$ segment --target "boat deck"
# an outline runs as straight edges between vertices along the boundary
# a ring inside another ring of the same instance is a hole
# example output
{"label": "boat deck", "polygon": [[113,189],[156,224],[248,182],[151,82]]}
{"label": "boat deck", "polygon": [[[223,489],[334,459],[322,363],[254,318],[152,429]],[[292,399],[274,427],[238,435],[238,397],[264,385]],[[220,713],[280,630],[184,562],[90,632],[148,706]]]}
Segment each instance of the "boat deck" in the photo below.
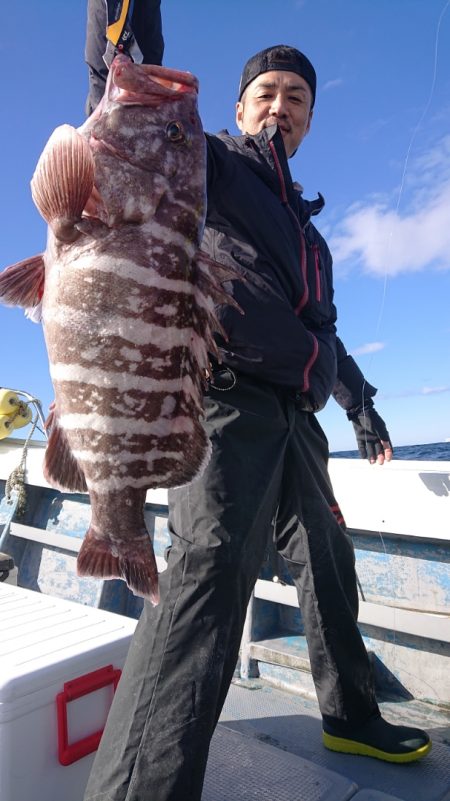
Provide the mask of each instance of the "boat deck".
{"label": "boat deck", "polygon": [[[301,615],[294,587],[275,553],[268,552],[249,607],[241,651],[239,671],[232,684],[211,747],[202,801],[439,801],[450,801],[450,598],[449,563],[450,462],[392,463],[380,471],[356,460],[331,460],[330,473],[354,542],[361,597],[359,623],[373,666],[379,700],[387,720],[421,727],[430,732],[434,748],[421,762],[399,766],[368,758],[332,753],[322,746],[320,713],[315,697]],[[6,480],[20,461],[21,443],[0,442],[0,549],[14,559],[17,591],[36,594],[36,599],[55,598],[55,603],[80,604],[101,616],[108,610],[129,621],[138,617],[143,602],[130,594],[123,582],[77,578],[75,562],[90,516],[89,498],[83,495],[58,493],[47,485],[42,475],[43,443],[30,445],[27,461],[27,509],[20,520],[4,496]],[[165,570],[164,549],[170,542],[167,527],[167,493],[162,490],[150,490],[144,512],[160,570]],[[69,768],[60,766],[46,741],[39,758],[52,761],[56,780],[63,780],[66,801],[81,801],[93,754],[85,757]],[[61,794],[42,787],[38,798],[34,782],[31,796],[18,790],[13,781],[6,795],[0,786],[0,801],[60,801]],[[15,767],[15,754],[2,754],[10,773]],[[68,782],[66,770],[79,769],[78,779]],[[48,705],[49,726],[54,727],[53,707]],[[61,660],[55,656],[54,670]]]}
{"label": "boat deck", "polygon": [[433,740],[433,749],[421,762],[405,765],[395,765],[365,757],[337,754],[322,747],[320,714],[316,700],[270,686],[259,679],[244,681],[236,679],[231,687],[212,743],[202,801],[348,801],[450,801],[450,714],[444,709],[417,701],[381,701],[382,711],[387,720],[423,727],[428,730]]}

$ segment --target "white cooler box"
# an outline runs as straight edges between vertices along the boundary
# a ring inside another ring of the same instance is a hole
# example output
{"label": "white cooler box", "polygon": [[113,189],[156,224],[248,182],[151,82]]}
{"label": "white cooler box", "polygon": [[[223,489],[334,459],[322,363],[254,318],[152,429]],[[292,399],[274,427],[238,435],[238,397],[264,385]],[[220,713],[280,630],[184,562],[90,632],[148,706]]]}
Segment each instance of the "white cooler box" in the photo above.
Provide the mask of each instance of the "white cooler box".
{"label": "white cooler box", "polygon": [[0,582],[0,801],[81,801],[96,750],[136,623],[133,619],[5,584]]}

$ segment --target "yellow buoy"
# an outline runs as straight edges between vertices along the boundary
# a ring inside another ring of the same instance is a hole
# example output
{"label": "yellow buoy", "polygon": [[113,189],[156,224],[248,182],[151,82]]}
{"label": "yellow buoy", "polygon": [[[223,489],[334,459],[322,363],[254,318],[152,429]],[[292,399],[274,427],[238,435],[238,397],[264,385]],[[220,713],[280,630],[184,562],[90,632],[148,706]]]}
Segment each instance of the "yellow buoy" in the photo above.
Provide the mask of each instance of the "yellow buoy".
{"label": "yellow buoy", "polygon": [[26,425],[31,422],[32,418],[32,409],[25,402],[19,401],[19,409],[17,413],[10,416],[12,420],[14,429],[20,428]]}
{"label": "yellow buoy", "polygon": [[4,415],[4,414],[0,416],[0,440],[8,436],[13,432],[14,428],[14,422],[12,419],[11,415]]}
{"label": "yellow buoy", "polygon": [[16,410],[19,405],[20,401],[19,397],[16,393],[10,390],[3,388],[0,391],[0,414],[8,414]]}

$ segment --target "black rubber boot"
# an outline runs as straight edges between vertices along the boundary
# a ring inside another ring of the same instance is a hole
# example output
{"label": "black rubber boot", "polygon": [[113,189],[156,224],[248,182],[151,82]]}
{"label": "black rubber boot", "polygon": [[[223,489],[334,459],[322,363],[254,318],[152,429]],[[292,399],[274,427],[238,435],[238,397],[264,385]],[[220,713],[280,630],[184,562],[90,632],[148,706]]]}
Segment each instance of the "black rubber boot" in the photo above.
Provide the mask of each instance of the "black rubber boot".
{"label": "black rubber boot", "polygon": [[421,759],[431,750],[432,744],[430,738],[426,732],[421,729],[399,725],[391,725],[380,716],[371,719],[367,722],[357,727],[350,724],[332,724],[324,720],[323,725],[323,744],[329,749],[337,752],[374,757],[381,760],[396,763],[408,763]]}

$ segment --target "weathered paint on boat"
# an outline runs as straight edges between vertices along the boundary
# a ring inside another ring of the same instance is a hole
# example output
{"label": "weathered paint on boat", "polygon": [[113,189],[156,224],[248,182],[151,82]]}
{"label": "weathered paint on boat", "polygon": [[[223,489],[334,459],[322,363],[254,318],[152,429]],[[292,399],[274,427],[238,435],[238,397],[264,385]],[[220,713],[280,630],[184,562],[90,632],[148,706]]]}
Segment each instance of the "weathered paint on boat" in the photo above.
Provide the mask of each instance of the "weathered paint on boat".
{"label": "weathered paint on boat", "polygon": [[[380,468],[358,460],[332,459],[329,464],[332,482],[354,542],[361,595],[360,627],[372,656],[378,682],[382,688],[403,697],[414,697],[442,705],[450,702],[450,615],[450,462],[393,462]],[[89,523],[90,511],[88,495],[60,493],[48,486],[42,476],[43,443],[31,442],[27,458],[27,506],[23,518],[10,520],[12,508],[4,496],[4,482],[20,460],[22,442],[12,439],[0,442],[0,523],[3,527],[0,549],[12,554],[18,567],[18,584],[41,592],[136,617],[141,613],[142,601],[131,594],[123,582],[78,578],[75,569],[76,556]],[[276,684],[313,693],[301,620],[294,588],[281,560],[274,551],[267,554],[249,611],[242,647],[241,673],[244,677],[259,673]],[[164,550],[170,543],[167,527],[167,496],[164,490],[148,491],[145,513],[147,525],[153,539],[159,570],[165,569]]]}

